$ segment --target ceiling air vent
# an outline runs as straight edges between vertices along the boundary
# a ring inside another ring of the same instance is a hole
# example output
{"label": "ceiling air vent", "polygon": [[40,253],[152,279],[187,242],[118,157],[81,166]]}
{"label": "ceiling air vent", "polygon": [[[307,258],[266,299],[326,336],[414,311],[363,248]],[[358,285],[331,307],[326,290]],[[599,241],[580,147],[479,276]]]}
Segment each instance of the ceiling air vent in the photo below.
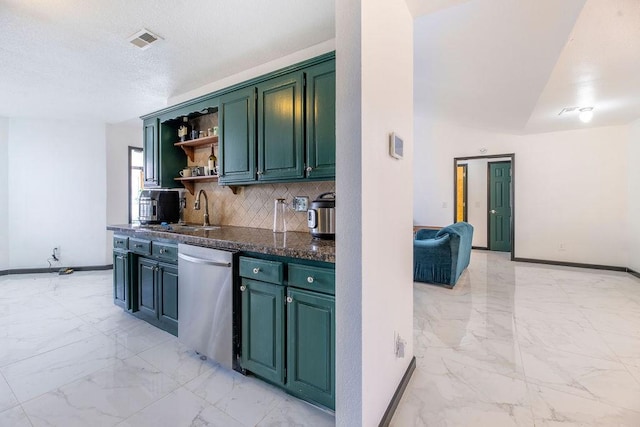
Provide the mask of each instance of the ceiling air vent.
{"label": "ceiling air vent", "polygon": [[162,39],[161,37],[143,28],[142,30],[133,35],[127,40],[134,45],[143,50],[149,48],[151,44],[157,41]]}

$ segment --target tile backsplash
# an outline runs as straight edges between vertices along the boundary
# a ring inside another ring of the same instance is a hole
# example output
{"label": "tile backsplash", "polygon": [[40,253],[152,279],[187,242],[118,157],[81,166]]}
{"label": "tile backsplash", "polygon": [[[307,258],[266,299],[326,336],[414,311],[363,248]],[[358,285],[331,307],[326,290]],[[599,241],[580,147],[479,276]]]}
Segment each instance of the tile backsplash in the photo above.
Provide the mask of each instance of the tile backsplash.
{"label": "tile backsplash", "polygon": [[[290,208],[293,196],[308,196],[311,203],[319,194],[335,190],[335,181],[262,184],[239,187],[238,194],[234,194],[229,187],[218,186],[217,182],[203,183],[196,184],[196,196],[199,189],[204,189],[209,199],[209,207],[210,223],[216,225],[229,225],[271,229],[273,225],[274,198],[284,198],[288,205],[286,220],[288,231],[308,232],[306,212],[295,212]],[[184,214],[185,221],[189,223],[199,223],[203,222],[204,208],[196,212],[193,208],[195,198],[188,191],[182,192],[186,199],[186,208]]]}

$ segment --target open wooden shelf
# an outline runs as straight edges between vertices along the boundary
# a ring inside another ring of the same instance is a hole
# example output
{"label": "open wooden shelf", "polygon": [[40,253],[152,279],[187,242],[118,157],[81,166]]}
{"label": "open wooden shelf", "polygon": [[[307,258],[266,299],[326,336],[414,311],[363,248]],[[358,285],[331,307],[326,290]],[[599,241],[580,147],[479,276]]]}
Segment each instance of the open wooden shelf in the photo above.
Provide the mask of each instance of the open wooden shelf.
{"label": "open wooden shelf", "polygon": [[[191,195],[195,195],[195,184],[198,182],[213,182],[218,181],[218,175],[212,175],[206,176],[179,177],[173,179],[179,182],[189,191]],[[237,194],[238,186],[229,186],[233,194]]]}
{"label": "open wooden shelf", "polygon": [[[218,143],[218,136],[209,136],[182,142],[178,142],[173,145],[182,148],[187,155],[191,161],[194,161],[194,152],[195,148],[210,145],[214,145]],[[201,177],[194,177],[197,178],[203,178]]]}

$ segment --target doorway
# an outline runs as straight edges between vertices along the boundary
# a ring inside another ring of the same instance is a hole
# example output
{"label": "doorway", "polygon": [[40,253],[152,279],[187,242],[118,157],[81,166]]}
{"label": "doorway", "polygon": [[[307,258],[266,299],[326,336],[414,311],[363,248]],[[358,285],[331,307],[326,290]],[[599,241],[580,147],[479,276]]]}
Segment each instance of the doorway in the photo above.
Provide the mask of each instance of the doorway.
{"label": "doorway", "polygon": [[129,146],[129,172],[128,176],[129,186],[129,201],[128,205],[129,217],[129,224],[135,224],[139,223],[139,213],[138,209],[140,192],[143,188],[144,179],[143,172],[143,149],[141,148]]}
{"label": "doorway", "polygon": [[467,213],[467,164],[459,164],[456,168],[456,218],[455,222],[466,221],[468,216]]}
{"label": "doorway", "polygon": [[[515,257],[515,187],[514,183],[515,171],[515,153],[479,156],[459,157],[454,158],[453,182],[454,190],[454,222],[458,222],[462,218],[474,226],[473,249],[480,249],[510,252],[512,261]],[[491,184],[492,168],[495,175],[500,175],[502,180]],[[496,185],[501,192],[497,194]],[[463,180],[460,179],[464,171]]]}

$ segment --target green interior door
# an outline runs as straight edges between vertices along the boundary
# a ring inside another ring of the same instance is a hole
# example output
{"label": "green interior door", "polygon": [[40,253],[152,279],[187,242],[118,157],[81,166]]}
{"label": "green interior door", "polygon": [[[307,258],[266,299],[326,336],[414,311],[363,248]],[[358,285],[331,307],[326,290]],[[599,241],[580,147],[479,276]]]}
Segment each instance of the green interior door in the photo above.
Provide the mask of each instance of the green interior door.
{"label": "green interior door", "polygon": [[495,251],[511,252],[511,161],[504,161],[502,162],[489,162],[489,208],[488,219],[489,249]]}

